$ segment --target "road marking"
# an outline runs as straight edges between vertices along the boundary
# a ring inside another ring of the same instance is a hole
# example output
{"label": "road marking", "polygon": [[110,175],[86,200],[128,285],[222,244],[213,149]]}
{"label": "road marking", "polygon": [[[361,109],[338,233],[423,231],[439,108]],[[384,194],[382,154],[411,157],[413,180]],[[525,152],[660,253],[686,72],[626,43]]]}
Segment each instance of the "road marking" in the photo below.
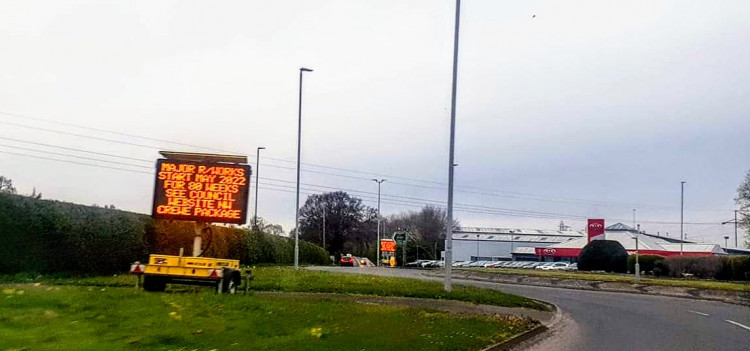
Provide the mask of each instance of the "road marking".
{"label": "road marking", "polygon": [[727,322],[731,324],[733,324],[749,331],[750,331],[750,327],[747,326],[734,321],[728,320],[724,320]]}
{"label": "road marking", "polygon": [[692,313],[697,314],[703,316],[709,316],[709,314],[696,311],[688,310],[686,311]]}

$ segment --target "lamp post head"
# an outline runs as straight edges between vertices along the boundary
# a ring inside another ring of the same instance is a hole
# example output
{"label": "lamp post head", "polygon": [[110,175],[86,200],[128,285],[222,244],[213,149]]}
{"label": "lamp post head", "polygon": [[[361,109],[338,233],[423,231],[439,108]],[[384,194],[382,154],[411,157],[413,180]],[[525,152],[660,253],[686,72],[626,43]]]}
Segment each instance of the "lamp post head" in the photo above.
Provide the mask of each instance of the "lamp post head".
{"label": "lamp post head", "polygon": [[257,147],[257,150],[261,150],[266,149],[265,147]]}
{"label": "lamp post head", "polygon": [[302,67],[300,69],[301,72],[311,72],[314,70],[306,68]]}

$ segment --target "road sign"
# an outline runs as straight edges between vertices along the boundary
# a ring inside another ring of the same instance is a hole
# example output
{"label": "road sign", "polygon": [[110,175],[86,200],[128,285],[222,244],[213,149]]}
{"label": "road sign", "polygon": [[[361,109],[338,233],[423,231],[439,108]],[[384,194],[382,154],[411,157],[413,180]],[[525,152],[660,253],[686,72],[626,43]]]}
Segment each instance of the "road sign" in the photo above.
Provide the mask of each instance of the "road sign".
{"label": "road sign", "polygon": [[403,245],[408,239],[408,233],[406,232],[395,232],[393,235],[393,240],[397,243],[401,245]]}
{"label": "road sign", "polygon": [[158,159],[156,167],[156,177],[152,215],[156,218],[179,220],[187,220],[241,224],[245,223],[247,212],[249,177],[251,171],[249,165],[212,162],[199,162],[165,159]]}

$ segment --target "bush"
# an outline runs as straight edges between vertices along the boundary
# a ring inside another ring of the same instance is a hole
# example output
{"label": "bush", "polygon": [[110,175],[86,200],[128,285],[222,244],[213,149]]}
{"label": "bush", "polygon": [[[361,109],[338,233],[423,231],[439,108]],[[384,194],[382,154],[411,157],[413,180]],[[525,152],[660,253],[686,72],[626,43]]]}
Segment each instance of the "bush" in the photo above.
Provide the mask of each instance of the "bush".
{"label": "bush", "polygon": [[669,276],[674,277],[682,277],[686,274],[691,274],[696,277],[710,279],[716,278],[722,270],[722,257],[715,256],[701,257],[679,256],[674,256],[666,258],[664,261],[668,265]]}
{"label": "bush", "polygon": [[[191,255],[195,232],[194,223],[182,221],[153,220],[150,216],[122,211],[47,200],[41,200],[23,196],[0,193],[0,274],[13,274],[21,272],[44,273],[110,274],[124,271],[136,260],[146,262],[149,253],[177,255],[182,247],[185,255]],[[261,233],[255,233],[246,229],[227,226],[212,226],[210,231],[203,239],[206,257],[239,259],[243,264],[265,263],[288,264],[293,262],[294,241],[290,238]],[[306,242],[300,242],[300,263],[323,264],[330,262],[324,249]]]}
{"label": "bush", "polygon": [[603,240],[593,240],[583,248],[578,259],[578,269],[584,271],[600,270],[610,272],[625,273],[627,269],[628,254],[624,247],[617,241]]}
{"label": "bush", "polygon": [[746,256],[730,256],[721,258],[722,267],[720,272],[715,278],[725,280],[750,280],[750,257]]}
{"label": "bush", "polygon": [[[655,267],[655,262],[663,260],[666,258],[664,256],[656,255],[639,255],[638,259],[641,272],[652,273]],[[633,254],[628,257],[628,272],[635,273],[635,268],[636,256]]]}

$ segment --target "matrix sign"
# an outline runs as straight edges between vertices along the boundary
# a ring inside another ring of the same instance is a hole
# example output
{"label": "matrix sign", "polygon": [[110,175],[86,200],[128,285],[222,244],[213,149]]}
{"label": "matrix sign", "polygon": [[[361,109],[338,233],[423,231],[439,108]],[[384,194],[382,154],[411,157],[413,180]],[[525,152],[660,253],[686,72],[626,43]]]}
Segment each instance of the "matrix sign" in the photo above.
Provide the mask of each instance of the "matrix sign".
{"label": "matrix sign", "polygon": [[159,159],[157,163],[155,187],[152,214],[155,218],[241,224],[245,223],[247,214],[248,186],[251,171],[249,165],[230,164],[203,162],[193,162],[165,159]]}

